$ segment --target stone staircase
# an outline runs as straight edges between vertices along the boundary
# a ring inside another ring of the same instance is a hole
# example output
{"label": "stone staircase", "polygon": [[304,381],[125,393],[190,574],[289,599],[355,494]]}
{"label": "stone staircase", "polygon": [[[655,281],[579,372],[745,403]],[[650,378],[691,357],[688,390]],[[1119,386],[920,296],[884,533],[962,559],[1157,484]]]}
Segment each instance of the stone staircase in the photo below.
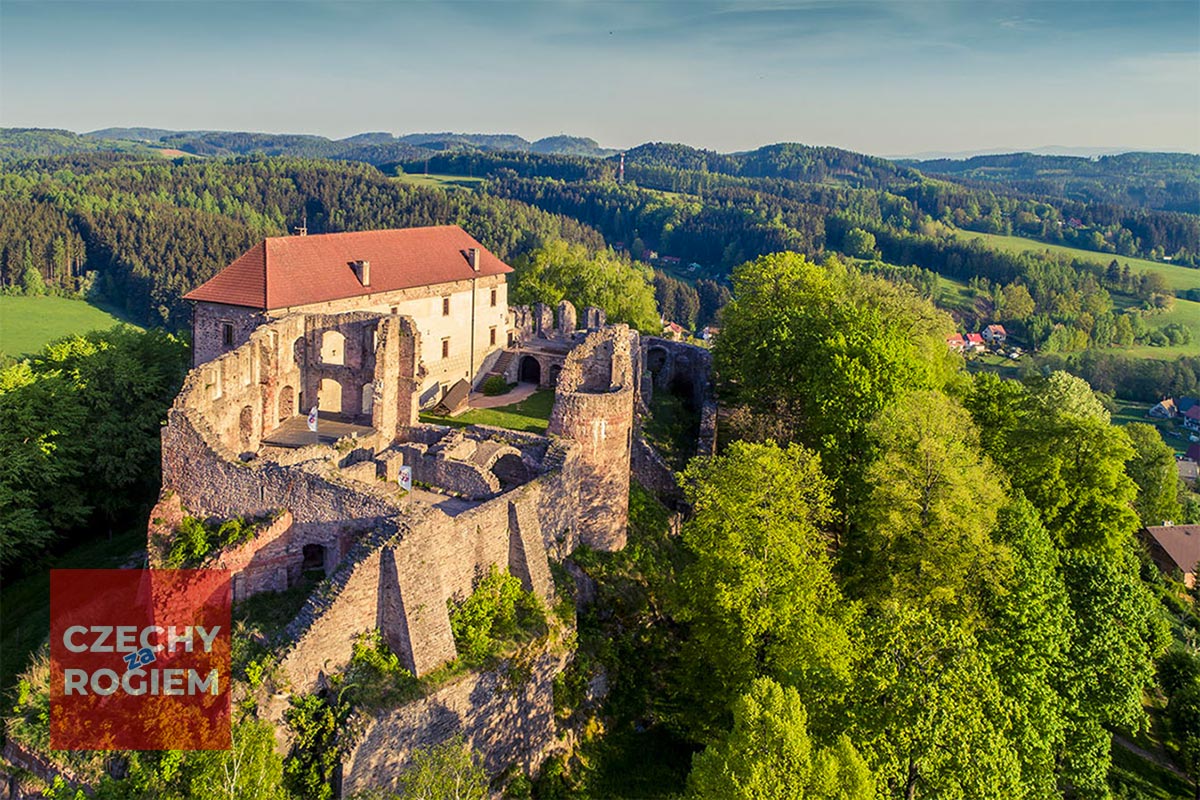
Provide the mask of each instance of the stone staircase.
{"label": "stone staircase", "polygon": [[516,352],[509,350],[504,350],[486,375],[485,379],[492,376],[499,376],[503,377],[508,368],[517,356]]}

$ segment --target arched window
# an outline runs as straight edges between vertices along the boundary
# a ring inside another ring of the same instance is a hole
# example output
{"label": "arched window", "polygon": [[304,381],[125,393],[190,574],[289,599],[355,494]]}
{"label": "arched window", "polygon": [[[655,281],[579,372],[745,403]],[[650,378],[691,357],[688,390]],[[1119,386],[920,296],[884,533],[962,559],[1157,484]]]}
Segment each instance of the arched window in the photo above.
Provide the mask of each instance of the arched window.
{"label": "arched window", "polygon": [[286,385],[280,389],[279,399],[278,420],[281,422],[295,415],[296,401],[295,390],[291,385]]}

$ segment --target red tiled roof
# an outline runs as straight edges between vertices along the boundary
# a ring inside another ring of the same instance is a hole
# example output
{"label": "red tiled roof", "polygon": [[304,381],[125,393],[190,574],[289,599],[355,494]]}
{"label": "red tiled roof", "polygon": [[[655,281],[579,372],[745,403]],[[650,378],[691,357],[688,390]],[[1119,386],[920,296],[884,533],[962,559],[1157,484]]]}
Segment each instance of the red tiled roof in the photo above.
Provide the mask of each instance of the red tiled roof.
{"label": "red tiled roof", "polygon": [[983,339],[981,335],[977,333],[971,333],[967,335],[967,340],[972,343],[975,344],[983,343]]}
{"label": "red tiled roof", "polygon": [[1200,560],[1200,525],[1171,525],[1167,526],[1150,526],[1144,529],[1164,551],[1183,573],[1195,573],[1197,564]]}
{"label": "red tiled roof", "polygon": [[1200,405],[1194,405],[1189,408],[1185,414],[1185,417],[1196,420],[1200,420]]}
{"label": "red tiled roof", "polygon": [[[185,295],[184,299],[265,309],[277,309],[512,272],[510,268],[457,225],[269,238],[251,248],[210,280]],[[362,287],[351,264],[360,260],[370,262],[370,286]],[[479,272],[472,270],[467,257],[468,248],[479,248]]]}
{"label": "red tiled roof", "polygon": [[1006,330],[1002,325],[996,324],[988,325],[986,330],[994,334],[1001,334],[1006,335]]}

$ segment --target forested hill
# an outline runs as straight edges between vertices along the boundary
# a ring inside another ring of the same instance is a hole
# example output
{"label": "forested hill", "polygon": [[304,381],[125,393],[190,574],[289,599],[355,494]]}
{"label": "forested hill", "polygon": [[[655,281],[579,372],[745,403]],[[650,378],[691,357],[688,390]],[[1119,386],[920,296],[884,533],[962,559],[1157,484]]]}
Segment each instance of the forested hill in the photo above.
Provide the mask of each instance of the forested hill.
{"label": "forested hill", "polygon": [[918,171],[884,159],[831,147],[814,147],[793,143],[782,143],[765,146],[749,152],[723,154],[679,144],[647,143],[632,149],[626,155],[626,163],[649,168],[655,167],[716,173],[738,177],[779,179],[809,183],[835,182],[859,188],[883,188],[908,186],[922,178]]}
{"label": "forested hill", "polygon": [[1039,155],[1025,153],[979,156],[962,160],[949,159],[903,162],[929,175],[938,175],[983,186],[1012,189],[1033,194],[1062,197],[1083,202],[1098,202],[1200,214],[1200,154],[1131,152],[1092,159],[1083,157]]}
{"label": "forested hill", "polygon": [[314,135],[224,131],[174,131],[163,129],[137,127],[133,128],[107,128],[83,134],[54,129],[0,129],[0,160],[8,160],[83,152],[142,152],[166,151],[164,155],[186,154],[205,157],[225,157],[241,155],[274,155],[304,158],[326,158],[378,164],[420,158],[445,151],[466,150],[560,154],[597,158],[614,154],[615,150],[603,148],[592,138],[559,135],[532,141],[510,134],[415,133],[398,136],[385,132],[367,132],[336,140]]}
{"label": "forested hill", "polygon": [[563,239],[597,249],[605,244],[599,234],[585,225],[516,201],[480,194],[452,194],[400,183],[363,164],[274,158],[168,161],[96,153],[30,161],[0,171],[0,284],[6,288],[17,287],[32,268],[50,288],[70,292],[87,291],[92,280],[100,293],[141,323],[179,328],[187,323],[183,293],[206,280],[262,237],[287,233],[304,219],[312,233],[445,224],[460,224],[503,259],[511,259],[550,240]]}

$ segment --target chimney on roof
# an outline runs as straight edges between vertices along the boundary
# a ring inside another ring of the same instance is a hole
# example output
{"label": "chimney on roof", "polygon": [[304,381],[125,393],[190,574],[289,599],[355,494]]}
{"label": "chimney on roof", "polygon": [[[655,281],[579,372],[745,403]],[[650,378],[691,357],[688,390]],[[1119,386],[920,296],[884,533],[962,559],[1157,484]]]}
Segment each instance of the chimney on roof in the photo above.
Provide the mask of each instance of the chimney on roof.
{"label": "chimney on roof", "polygon": [[352,263],[355,274],[362,286],[366,287],[370,286],[370,262],[365,260],[359,260]]}
{"label": "chimney on roof", "polygon": [[472,269],[477,272],[481,270],[480,259],[480,253],[479,248],[470,247],[467,252],[468,261]]}

